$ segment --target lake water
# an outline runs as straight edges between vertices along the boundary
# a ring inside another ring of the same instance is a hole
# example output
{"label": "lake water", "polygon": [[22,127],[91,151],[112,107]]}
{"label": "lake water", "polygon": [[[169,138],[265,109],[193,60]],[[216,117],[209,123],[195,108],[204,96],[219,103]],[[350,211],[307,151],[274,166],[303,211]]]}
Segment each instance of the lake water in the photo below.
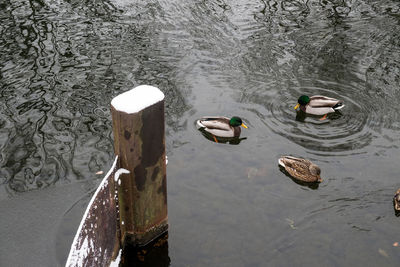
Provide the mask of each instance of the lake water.
{"label": "lake water", "polygon": [[[399,266],[400,248],[392,245],[400,240],[400,219],[394,215],[392,198],[400,183],[400,2],[396,0],[220,1],[155,1],[102,0],[96,1],[54,0],[4,0],[0,5],[0,86],[0,203],[1,217],[0,266],[13,266],[27,264],[41,266],[63,265],[84,208],[101,178],[96,172],[109,170],[114,157],[111,125],[110,102],[113,97],[140,84],[155,85],[166,94],[166,132],[169,223],[168,256],[172,266]],[[196,129],[194,120],[205,115],[240,116],[250,128],[242,130],[243,141],[236,145],[210,142]],[[298,184],[280,171],[277,162],[281,154],[308,158],[321,167],[323,181],[317,188]],[[293,108],[301,94],[321,94],[344,100],[346,106],[338,113],[329,115],[326,120],[298,116]]]}

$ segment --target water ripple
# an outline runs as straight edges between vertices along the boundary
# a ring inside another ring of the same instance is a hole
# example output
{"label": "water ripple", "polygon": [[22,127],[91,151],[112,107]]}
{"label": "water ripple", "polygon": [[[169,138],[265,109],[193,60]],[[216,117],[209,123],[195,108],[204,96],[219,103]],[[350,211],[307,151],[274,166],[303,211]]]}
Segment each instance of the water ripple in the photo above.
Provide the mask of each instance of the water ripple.
{"label": "water ripple", "polygon": [[111,98],[121,92],[143,83],[152,84],[161,88],[167,96],[166,101],[167,123],[173,131],[179,129],[176,119],[187,109],[184,92],[177,90],[178,78],[175,63],[179,61],[179,49],[166,46],[165,52],[159,48],[165,45],[158,29],[162,24],[163,11],[159,4],[151,3],[139,7],[136,14],[123,13],[114,2],[105,0],[92,3],[84,3],[77,1],[63,1],[56,3],[52,1],[8,1],[0,11],[2,22],[0,29],[2,35],[0,57],[0,84],[2,88],[0,92],[0,139],[1,143],[0,164],[0,184],[6,184],[7,191],[11,194],[48,186],[59,182],[93,178],[94,173],[105,168],[113,157],[113,147],[109,105]]}

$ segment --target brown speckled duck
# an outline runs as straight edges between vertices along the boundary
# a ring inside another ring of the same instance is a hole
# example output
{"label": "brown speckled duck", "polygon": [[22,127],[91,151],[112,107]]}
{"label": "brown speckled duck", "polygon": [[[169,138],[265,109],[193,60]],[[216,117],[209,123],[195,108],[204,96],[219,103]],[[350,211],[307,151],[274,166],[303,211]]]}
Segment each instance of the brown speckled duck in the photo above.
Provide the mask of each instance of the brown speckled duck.
{"label": "brown speckled duck", "polygon": [[310,161],[305,159],[288,156],[283,156],[278,160],[279,165],[285,169],[289,175],[298,180],[304,182],[321,182],[322,178],[320,177],[321,169],[315,164]]}
{"label": "brown speckled duck", "polygon": [[394,209],[399,212],[400,212],[400,187],[396,192],[394,198],[393,197]]}

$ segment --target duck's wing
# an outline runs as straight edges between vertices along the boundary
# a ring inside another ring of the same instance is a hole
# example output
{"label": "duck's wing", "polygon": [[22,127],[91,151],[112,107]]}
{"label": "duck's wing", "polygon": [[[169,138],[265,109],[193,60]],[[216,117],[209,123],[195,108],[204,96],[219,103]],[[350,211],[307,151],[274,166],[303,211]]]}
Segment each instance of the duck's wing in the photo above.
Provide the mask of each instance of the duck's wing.
{"label": "duck's wing", "polygon": [[305,112],[309,114],[318,115],[318,116],[321,115],[321,116],[326,114],[335,112],[335,109],[331,108],[333,107],[313,106],[307,105],[305,108]]}
{"label": "duck's wing", "polygon": [[310,114],[317,115],[326,115],[324,114],[332,113],[344,107],[343,101],[337,99],[324,96],[317,95],[315,96],[310,97],[310,101],[308,105],[306,105],[305,110],[305,112]]}
{"label": "duck's wing", "polygon": [[343,101],[337,99],[319,95],[315,95],[317,96],[312,96],[310,97],[310,101],[308,105],[312,107],[328,107],[332,108],[341,104],[343,105]]}
{"label": "duck's wing", "polygon": [[307,166],[313,164],[308,160],[291,156],[283,156],[279,159],[279,163],[282,167],[286,167],[288,165],[292,166],[303,165]]}
{"label": "duck's wing", "polygon": [[230,131],[232,130],[230,125],[229,124],[229,119],[225,117],[205,117],[203,118],[202,118],[197,121],[197,125],[202,128],[204,128],[207,130],[213,130],[226,131]]}
{"label": "duck's wing", "polygon": [[[204,128],[204,132],[205,131],[212,134],[213,135],[218,137],[229,138],[231,138],[240,135],[240,133],[237,135],[235,135],[235,130],[233,128],[229,130],[225,130],[215,129]],[[239,131],[242,129],[238,128]]]}

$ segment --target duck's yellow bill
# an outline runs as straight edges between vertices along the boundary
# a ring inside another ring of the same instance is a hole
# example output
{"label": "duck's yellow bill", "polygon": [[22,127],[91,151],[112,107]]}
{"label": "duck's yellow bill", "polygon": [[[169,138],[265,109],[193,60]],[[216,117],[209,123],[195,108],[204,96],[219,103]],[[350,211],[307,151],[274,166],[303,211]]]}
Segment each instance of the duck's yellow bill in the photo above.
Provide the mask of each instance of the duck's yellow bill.
{"label": "duck's yellow bill", "polygon": [[293,108],[296,109],[301,105],[299,103]]}
{"label": "duck's yellow bill", "polygon": [[242,122],[241,126],[247,129],[248,127],[243,123]]}

